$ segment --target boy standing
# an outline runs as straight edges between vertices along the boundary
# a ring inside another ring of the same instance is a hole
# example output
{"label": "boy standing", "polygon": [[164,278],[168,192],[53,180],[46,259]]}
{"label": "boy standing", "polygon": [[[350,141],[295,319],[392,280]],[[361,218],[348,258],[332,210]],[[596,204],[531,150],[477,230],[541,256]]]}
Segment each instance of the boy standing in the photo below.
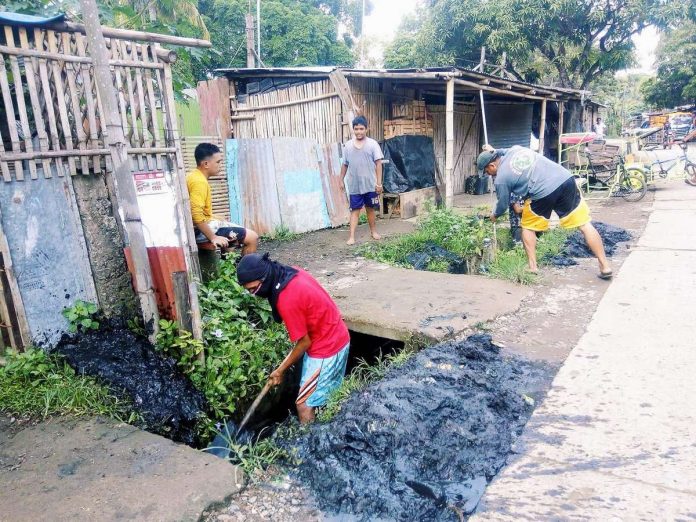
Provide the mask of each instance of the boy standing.
{"label": "boy standing", "polygon": [[232,244],[242,247],[242,254],[245,255],[256,251],[258,239],[258,235],[252,230],[243,228],[239,225],[215,219],[212,213],[212,193],[208,179],[218,174],[222,168],[223,160],[222,152],[216,145],[208,143],[201,143],[196,148],[194,152],[197,168],[190,172],[186,179],[190,202],[192,219],[197,243],[205,243],[210,242],[220,249],[227,250]]}
{"label": "boy standing", "polygon": [[367,119],[363,116],[358,116],[352,122],[354,138],[345,144],[344,148],[341,175],[342,187],[345,187],[345,180],[347,174],[347,186],[350,202],[350,234],[347,244],[351,245],[355,243],[355,234],[361,210],[365,208],[369,226],[372,238],[376,240],[382,239],[376,230],[376,220],[375,209],[379,209],[379,194],[383,193],[382,180],[382,160],[384,156],[378,143],[374,140],[366,136],[368,124]]}

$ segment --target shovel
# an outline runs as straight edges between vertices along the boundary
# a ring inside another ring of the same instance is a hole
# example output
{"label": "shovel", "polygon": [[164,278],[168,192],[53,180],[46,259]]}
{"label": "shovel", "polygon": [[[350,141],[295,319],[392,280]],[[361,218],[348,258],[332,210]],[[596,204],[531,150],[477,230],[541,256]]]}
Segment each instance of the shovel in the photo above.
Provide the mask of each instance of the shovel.
{"label": "shovel", "polygon": [[271,388],[270,382],[267,382],[248,410],[246,414],[239,425],[235,435],[235,439],[237,438],[256,410],[262,400]]}

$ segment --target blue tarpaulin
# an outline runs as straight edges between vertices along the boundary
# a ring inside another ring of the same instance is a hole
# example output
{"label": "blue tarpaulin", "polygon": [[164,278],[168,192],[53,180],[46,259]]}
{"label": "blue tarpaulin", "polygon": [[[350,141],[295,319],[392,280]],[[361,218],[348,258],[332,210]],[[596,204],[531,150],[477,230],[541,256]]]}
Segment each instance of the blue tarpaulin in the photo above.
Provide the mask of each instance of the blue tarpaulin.
{"label": "blue tarpaulin", "polygon": [[48,18],[25,14],[0,11],[0,23],[6,25],[40,27],[62,22],[66,19],[65,14],[61,14]]}

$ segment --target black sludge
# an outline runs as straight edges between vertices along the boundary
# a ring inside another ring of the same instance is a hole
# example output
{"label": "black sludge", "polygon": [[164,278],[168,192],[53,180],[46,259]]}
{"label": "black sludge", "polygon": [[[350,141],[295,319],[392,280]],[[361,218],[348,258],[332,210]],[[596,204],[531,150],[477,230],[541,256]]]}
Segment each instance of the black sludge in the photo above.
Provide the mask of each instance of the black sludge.
{"label": "black sludge", "polygon": [[[563,251],[558,255],[548,259],[549,263],[557,267],[570,266],[577,264],[572,258],[588,258],[594,256],[585,241],[584,237],[580,231],[577,230],[569,236],[565,243]],[[612,256],[615,252],[619,243],[629,241],[633,238],[630,233],[622,228],[600,222],[592,222],[602,239],[607,256]]]}
{"label": "black sludge", "polygon": [[63,338],[54,351],[63,355],[76,371],[98,378],[117,393],[121,391],[133,402],[134,408],[144,417],[148,431],[163,435],[176,441],[192,444],[195,438],[194,426],[198,415],[205,409],[205,398],[178,369],[175,361],[156,352],[147,340],[136,336],[128,330],[116,328],[78,334],[75,338]]}
{"label": "black sludge", "polygon": [[352,396],[332,422],[314,426],[299,442],[299,477],[315,494],[322,509],[358,520],[457,520],[457,512],[470,513],[475,509],[486,484],[504,465],[512,443],[520,433],[533,409],[523,395],[531,388],[538,389],[549,373],[544,367],[520,360],[504,359],[488,335],[475,335],[462,342],[448,342],[423,350],[402,367],[391,370],[383,380]]}
{"label": "black sludge", "polygon": [[467,261],[463,258],[447,250],[432,242],[428,242],[419,250],[411,253],[406,257],[406,261],[410,264],[417,270],[427,270],[428,266],[431,261],[443,261],[447,263],[449,273],[460,274],[468,273],[468,268]]}

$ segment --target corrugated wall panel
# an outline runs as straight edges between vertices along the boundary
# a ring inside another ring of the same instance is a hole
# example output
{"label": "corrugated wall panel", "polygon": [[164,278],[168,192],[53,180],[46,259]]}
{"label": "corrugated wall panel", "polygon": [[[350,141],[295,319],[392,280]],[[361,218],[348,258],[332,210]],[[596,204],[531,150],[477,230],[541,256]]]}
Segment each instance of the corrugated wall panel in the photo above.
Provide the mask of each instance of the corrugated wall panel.
{"label": "corrugated wall panel", "polygon": [[532,128],[532,124],[533,104],[529,103],[501,104],[486,103],[485,107],[489,141],[492,146],[498,148],[506,148],[516,145],[529,147]]}

